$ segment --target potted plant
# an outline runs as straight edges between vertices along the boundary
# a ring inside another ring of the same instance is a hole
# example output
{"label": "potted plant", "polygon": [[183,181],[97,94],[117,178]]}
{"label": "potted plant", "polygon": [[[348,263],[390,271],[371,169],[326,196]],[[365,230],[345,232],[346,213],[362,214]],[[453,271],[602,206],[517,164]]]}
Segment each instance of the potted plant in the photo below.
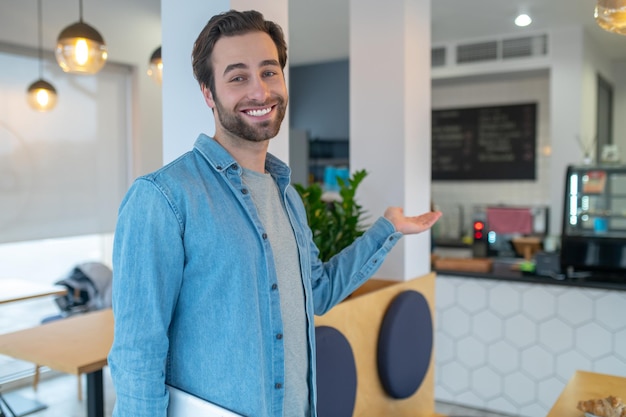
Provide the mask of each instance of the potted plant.
{"label": "potted plant", "polygon": [[321,184],[315,183],[305,187],[300,184],[293,184],[303,200],[306,211],[309,225],[313,233],[313,239],[320,252],[320,259],[324,262],[349,245],[367,229],[363,222],[365,218],[365,210],[355,201],[355,195],[359,185],[367,175],[366,169],[355,172],[351,177],[346,180],[338,177],[339,193],[340,199],[326,199]]}

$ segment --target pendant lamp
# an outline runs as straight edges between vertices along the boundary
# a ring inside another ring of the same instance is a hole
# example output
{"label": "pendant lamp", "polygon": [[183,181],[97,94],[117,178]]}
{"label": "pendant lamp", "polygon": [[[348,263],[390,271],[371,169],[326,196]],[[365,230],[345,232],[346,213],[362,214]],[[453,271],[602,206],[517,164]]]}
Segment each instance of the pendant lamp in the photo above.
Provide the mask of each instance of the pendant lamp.
{"label": "pendant lamp", "polygon": [[148,76],[150,76],[157,84],[162,85],[162,76],[163,66],[161,54],[161,46],[159,46],[152,54],[150,58],[149,67],[147,71]]}
{"label": "pendant lamp", "polygon": [[594,16],[598,25],[607,31],[623,35],[626,35],[626,0],[598,0],[594,12]]}
{"label": "pendant lamp", "polygon": [[58,63],[65,72],[81,74],[94,74],[101,70],[107,59],[107,48],[103,38],[97,30],[91,26],[83,22],[83,5],[82,0],[79,0],[79,14],[80,20],[62,30],[58,37],[55,55]]}
{"label": "pendant lamp", "polygon": [[42,27],[42,1],[38,0],[38,20],[39,68],[39,79],[30,85],[27,90],[27,100],[29,105],[35,110],[43,112],[48,111],[55,107],[57,100],[57,96],[56,89],[48,82],[43,79],[43,70]]}

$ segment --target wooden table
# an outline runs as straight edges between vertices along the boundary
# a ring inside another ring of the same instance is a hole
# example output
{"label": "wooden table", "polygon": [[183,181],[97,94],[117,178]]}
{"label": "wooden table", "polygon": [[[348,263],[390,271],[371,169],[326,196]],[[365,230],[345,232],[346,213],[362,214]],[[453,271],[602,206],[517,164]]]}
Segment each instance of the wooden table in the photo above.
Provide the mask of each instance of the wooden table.
{"label": "wooden table", "polygon": [[548,417],[580,417],[585,416],[583,412],[577,409],[578,402],[593,399],[601,399],[611,395],[618,397],[626,401],[626,378],[611,375],[582,371],[577,371],[572,378],[571,378],[547,416]]}
{"label": "wooden table", "polygon": [[56,295],[63,295],[67,293],[67,289],[63,286],[49,285],[41,284],[25,280],[17,279],[0,279],[0,304],[8,303],[40,297]]}
{"label": "wooden table", "polygon": [[48,323],[20,331],[0,335],[0,353],[14,358],[39,364],[65,373],[77,375],[87,374],[87,417],[104,417],[104,400],[102,368],[107,365],[107,356],[113,342],[113,316],[111,308],[99,311],[87,313]]}

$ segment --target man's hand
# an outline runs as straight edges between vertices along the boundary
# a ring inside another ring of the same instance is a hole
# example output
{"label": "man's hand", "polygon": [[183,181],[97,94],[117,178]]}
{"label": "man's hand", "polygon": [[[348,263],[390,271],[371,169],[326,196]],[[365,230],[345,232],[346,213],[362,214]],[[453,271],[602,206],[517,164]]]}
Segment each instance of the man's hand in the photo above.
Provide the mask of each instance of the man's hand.
{"label": "man's hand", "polygon": [[408,217],[405,216],[402,208],[398,207],[390,207],[385,210],[384,217],[392,223],[397,231],[406,234],[417,234],[430,229],[443,214],[439,211],[435,211],[427,212],[418,216]]}

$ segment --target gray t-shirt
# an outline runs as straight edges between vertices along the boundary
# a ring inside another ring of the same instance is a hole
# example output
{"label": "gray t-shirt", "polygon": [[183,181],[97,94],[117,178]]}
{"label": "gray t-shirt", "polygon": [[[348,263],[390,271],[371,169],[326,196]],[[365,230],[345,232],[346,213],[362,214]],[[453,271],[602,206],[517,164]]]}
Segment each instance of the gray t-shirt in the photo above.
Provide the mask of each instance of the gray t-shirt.
{"label": "gray t-shirt", "polygon": [[242,179],[249,189],[261,220],[267,232],[269,241],[272,248],[277,274],[283,325],[283,336],[285,356],[285,384],[284,416],[310,416],[308,376],[309,363],[307,343],[305,304],[297,245],[294,234],[276,184],[271,175],[244,169]]}

